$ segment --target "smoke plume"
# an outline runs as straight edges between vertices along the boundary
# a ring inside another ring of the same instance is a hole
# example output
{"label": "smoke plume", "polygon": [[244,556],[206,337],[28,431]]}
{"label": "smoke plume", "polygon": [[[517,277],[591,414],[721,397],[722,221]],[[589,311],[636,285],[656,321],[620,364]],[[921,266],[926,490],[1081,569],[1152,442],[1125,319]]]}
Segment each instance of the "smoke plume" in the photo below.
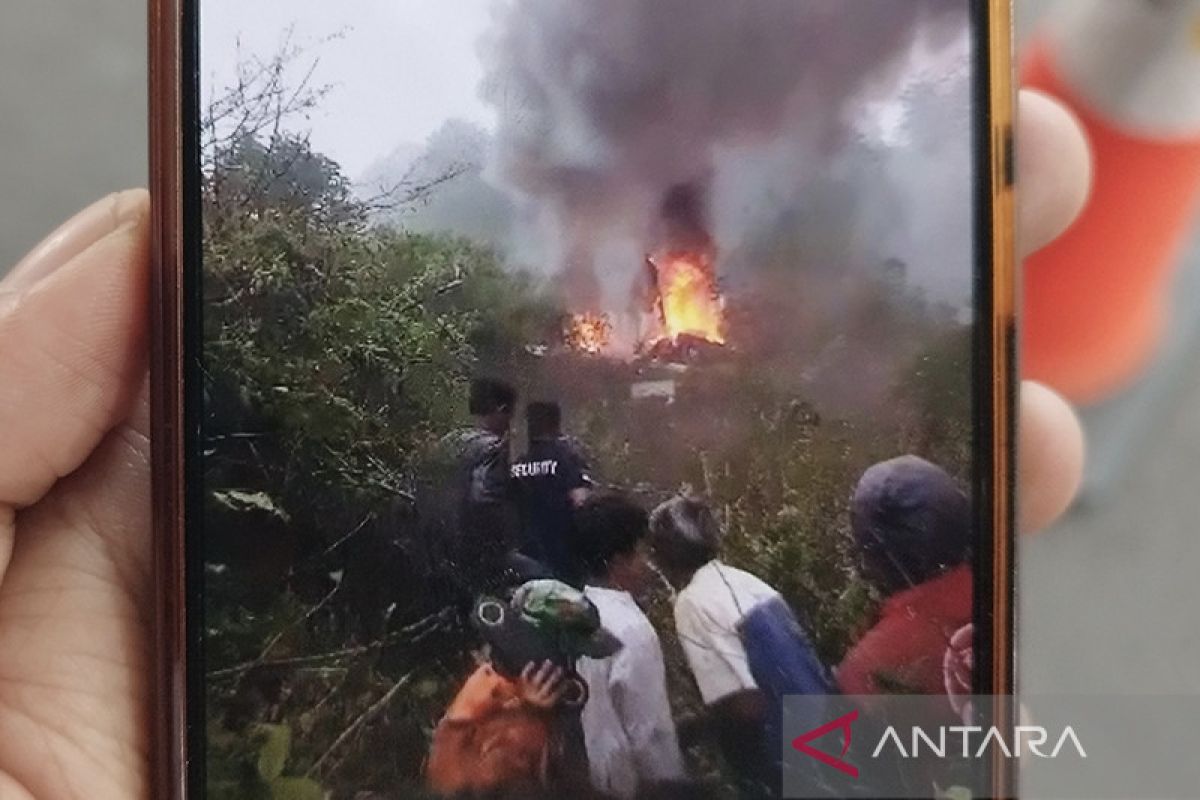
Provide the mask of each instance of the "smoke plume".
{"label": "smoke plume", "polygon": [[498,6],[493,32],[483,47],[489,75],[483,94],[500,114],[493,173],[504,186],[535,204],[558,240],[560,262],[569,270],[590,270],[593,260],[582,255],[599,231],[628,236],[648,251],[661,244],[682,211],[707,236],[711,182],[717,150],[793,137],[818,158],[831,157],[848,137],[847,101],[885,94],[893,88],[888,69],[909,49],[918,31],[931,40],[962,32],[966,3],[955,0],[512,0]]}
{"label": "smoke plume", "polygon": [[713,245],[709,218],[708,189],[702,182],[678,184],[667,189],[664,195],[659,212],[661,231],[655,238],[669,249],[687,250],[707,254],[712,250]]}

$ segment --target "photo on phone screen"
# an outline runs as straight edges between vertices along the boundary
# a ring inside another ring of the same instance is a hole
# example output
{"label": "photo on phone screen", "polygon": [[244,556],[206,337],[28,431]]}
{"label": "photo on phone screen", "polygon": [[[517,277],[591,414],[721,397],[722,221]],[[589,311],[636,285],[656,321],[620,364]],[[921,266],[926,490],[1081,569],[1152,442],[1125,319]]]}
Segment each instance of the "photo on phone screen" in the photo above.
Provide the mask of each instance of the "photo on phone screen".
{"label": "photo on phone screen", "polygon": [[[198,0],[201,369],[203,502],[187,534],[200,576],[192,673],[205,797],[361,800],[453,796],[590,798],[839,796],[823,759],[784,781],[787,744],[825,718],[796,729],[783,712],[788,697],[925,695],[936,718],[963,720],[988,612],[977,610],[978,558],[993,542],[978,503],[991,466],[978,414],[993,385],[978,356],[988,345],[987,176],[978,167],[986,122],[985,4],[963,0],[367,0],[360,2]],[[940,775],[909,776],[930,793],[954,782]]]}

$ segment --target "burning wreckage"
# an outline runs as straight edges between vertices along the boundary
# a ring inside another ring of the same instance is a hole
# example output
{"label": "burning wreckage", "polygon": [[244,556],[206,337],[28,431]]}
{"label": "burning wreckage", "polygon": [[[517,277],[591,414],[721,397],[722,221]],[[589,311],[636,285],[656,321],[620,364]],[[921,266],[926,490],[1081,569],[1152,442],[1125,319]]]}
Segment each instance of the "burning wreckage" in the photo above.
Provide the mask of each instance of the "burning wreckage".
{"label": "burning wreckage", "polygon": [[669,243],[644,259],[644,277],[638,299],[639,312],[617,317],[602,310],[588,309],[569,315],[564,321],[560,346],[538,348],[539,354],[566,353],[629,363],[634,374],[630,390],[632,399],[656,398],[674,400],[676,376],[692,367],[722,361],[733,351],[729,343],[725,300],[719,289],[715,266],[716,249],[703,224],[702,193],[690,185],[680,185],[668,192],[662,207],[662,237]]}
{"label": "burning wreckage", "polygon": [[[634,360],[649,361],[687,365],[708,359],[723,351],[727,343],[724,299],[719,292],[709,255],[680,251],[672,251],[646,258],[648,306],[639,320]],[[610,356],[615,352],[613,317],[606,312],[585,311],[569,316],[564,323],[563,344],[571,350],[591,355]]]}
{"label": "burning wreckage", "polygon": [[727,338],[727,322],[724,298],[719,292],[710,255],[686,251],[667,251],[646,259],[646,307],[628,327],[636,328],[633,350],[618,345],[617,324],[609,313],[598,311],[586,311],[570,315],[564,322],[561,352],[628,363],[632,372],[630,390],[631,400],[656,399],[674,401],[676,389],[676,377],[690,369],[723,361],[733,352]]}

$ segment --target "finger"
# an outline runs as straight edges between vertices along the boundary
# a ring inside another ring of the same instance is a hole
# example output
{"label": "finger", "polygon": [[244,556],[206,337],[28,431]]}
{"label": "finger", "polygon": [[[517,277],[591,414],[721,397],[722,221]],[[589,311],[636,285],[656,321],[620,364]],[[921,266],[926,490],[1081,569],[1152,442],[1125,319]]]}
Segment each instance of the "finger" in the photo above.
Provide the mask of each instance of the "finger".
{"label": "finger", "polygon": [[536,666],[533,662],[528,662],[522,669],[520,677],[522,681],[532,684],[535,680]]}
{"label": "finger", "polygon": [[1085,453],[1084,435],[1076,415],[1067,402],[1047,387],[1028,381],[1022,385],[1020,407],[1018,481],[1018,528],[1023,533],[1034,533],[1048,526],[1064,512],[1074,497],[1080,485]]}
{"label": "finger", "polygon": [[1022,90],[1019,96],[1017,246],[1022,258],[1048,244],[1064,232],[1082,211],[1091,188],[1092,162],[1085,134],[1078,121],[1070,111],[1050,97],[1032,90]]}
{"label": "finger", "polygon": [[[108,229],[93,220],[84,227],[99,238],[84,246],[77,235],[51,237],[60,243],[38,247],[43,258],[23,261],[16,280],[3,282],[9,300],[0,313],[0,443],[0,505],[23,507],[34,503],[60,478],[74,471],[130,408],[144,371],[148,281],[148,205],[146,193],[138,190],[111,201],[124,210],[109,215]],[[63,264],[57,261],[63,255],[71,255]]]}
{"label": "finger", "polygon": [[31,286],[74,258],[96,242],[128,220],[144,214],[145,194],[140,189],[108,195],[79,212],[44,239],[10,270],[3,282],[5,289],[11,292],[19,288]]}
{"label": "finger", "polygon": [[[1082,211],[1091,188],[1092,164],[1086,138],[1077,119],[1065,107],[1042,93],[1022,89],[1019,102],[1019,184],[1017,226],[1018,249],[1022,257],[1042,248],[1064,232]],[[1024,533],[1034,533],[1050,524],[1067,509],[1080,485],[1084,460],[1084,440],[1079,422],[1069,405],[1047,387],[1027,382],[1021,387],[1018,488],[1021,500],[1018,510],[1018,529]]]}

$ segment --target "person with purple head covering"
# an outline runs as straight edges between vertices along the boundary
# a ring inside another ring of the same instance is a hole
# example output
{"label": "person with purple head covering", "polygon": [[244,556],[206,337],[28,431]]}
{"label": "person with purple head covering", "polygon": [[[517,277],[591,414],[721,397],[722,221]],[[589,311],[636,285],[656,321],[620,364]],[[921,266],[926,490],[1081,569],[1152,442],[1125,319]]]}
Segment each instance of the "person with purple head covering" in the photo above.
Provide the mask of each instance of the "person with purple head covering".
{"label": "person with purple head covering", "polygon": [[944,657],[954,635],[972,622],[973,615],[971,502],[955,480],[939,466],[909,454],[871,467],[860,479],[851,502],[851,526],[864,577],[885,597],[878,620],[846,655],[835,675],[842,693],[856,695],[894,693],[939,695],[945,693]]}

